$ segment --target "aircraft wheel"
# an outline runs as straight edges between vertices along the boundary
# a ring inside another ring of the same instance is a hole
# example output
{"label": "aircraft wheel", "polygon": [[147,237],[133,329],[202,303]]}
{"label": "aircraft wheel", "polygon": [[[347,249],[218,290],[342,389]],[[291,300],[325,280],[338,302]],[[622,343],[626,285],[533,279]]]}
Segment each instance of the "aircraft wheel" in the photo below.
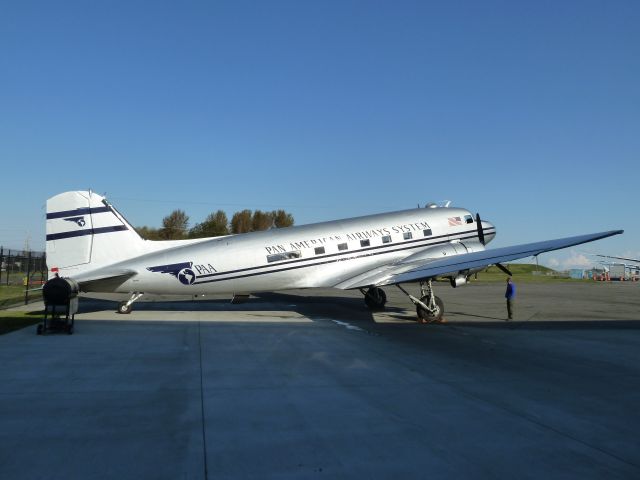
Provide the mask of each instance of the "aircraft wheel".
{"label": "aircraft wheel", "polygon": [[386,293],[381,288],[371,287],[367,292],[364,298],[366,304],[369,309],[383,309],[385,305],[387,300]]}
{"label": "aircraft wheel", "polygon": [[[433,314],[431,313],[420,306],[417,306],[417,312],[418,318],[421,323],[426,323],[441,322],[444,312],[444,303],[440,298],[436,296],[435,299],[437,313]],[[419,299],[424,303],[428,302],[429,298],[426,296]]]}
{"label": "aircraft wheel", "polygon": [[132,307],[131,305],[127,305],[127,302],[121,302],[118,307],[118,313],[123,314],[127,314],[131,313],[132,309]]}
{"label": "aircraft wheel", "polygon": [[42,335],[43,331],[43,325],[39,324],[37,327],[37,335]]}

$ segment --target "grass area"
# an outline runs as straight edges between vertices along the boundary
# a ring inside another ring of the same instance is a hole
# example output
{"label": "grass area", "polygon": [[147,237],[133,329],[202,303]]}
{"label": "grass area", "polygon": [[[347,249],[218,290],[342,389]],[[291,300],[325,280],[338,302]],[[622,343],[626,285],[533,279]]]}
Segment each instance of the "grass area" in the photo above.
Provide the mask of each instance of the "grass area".
{"label": "grass area", "polygon": [[[535,283],[568,282],[583,282],[587,280],[572,279],[565,276],[562,276],[553,270],[543,266],[538,266],[534,264],[518,264],[514,263],[505,265],[512,273],[515,282],[521,281]],[[496,282],[506,282],[507,275],[497,267],[493,266],[477,274],[477,281]],[[475,275],[470,278],[475,282]]]}
{"label": "grass area", "polygon": [[44,312],[42,311],[27,312],[21,311],[0,311],[0,335],[4,334],[33,325],[41,322],[44,316]]}
{"label": "grass area", "polygon": [[[24,303],[25,295],[25,287],[21,285],[0,285],[0,309],[6,308]],[[41,286],[30,286],[29,297],[29,302],[37,301],[42,299],[42,295]]]}
{"label": "grass area", "polygon": [[0,285],[0,308],[4,308],[11,305],[15,305],[24,302],[25,291],[25,287],[18,285]]}

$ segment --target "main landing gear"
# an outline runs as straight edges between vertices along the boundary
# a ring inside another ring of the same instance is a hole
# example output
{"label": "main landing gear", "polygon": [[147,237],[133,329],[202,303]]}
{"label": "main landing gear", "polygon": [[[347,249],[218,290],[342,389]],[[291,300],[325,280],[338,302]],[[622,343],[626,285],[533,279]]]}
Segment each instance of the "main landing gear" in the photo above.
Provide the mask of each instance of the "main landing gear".
{"label": "main landing gear", "polygon": [[443,301],[438,297],[434,295],[431,280],[426,281],[428,282],[421,281],[420,283],[421,295],[419,299],[410,294],[398,284],[396,286],[404,293],[405,293],[416,307],[418,321],[422,323],[435,323],[443,321],[444,307]]}
{"label": "main landing gear", "polygon": [[[419,299],[410,294],[399,284],[395,285],[412,301],[416,308],[419,323],[437,323],[443,321],[444,307],[443,301],[438,297],[434,295],[431,280],[420,282],[420,287],[421,293]],[[360,290],[364,297],[365,304],[372,310],[383,310],[387,300],[385,291],[377,287],[371,287],[366,290],[362,288]]]}
{"label": "main landing gear", "polygon": [[118,310],[117,310],[119,314],[127,314],[131,313],[132,308],[132,304],[136,301],[141,297],[142,297],[144,293],[136,292],[134,292],[128,301],[119,303]]}

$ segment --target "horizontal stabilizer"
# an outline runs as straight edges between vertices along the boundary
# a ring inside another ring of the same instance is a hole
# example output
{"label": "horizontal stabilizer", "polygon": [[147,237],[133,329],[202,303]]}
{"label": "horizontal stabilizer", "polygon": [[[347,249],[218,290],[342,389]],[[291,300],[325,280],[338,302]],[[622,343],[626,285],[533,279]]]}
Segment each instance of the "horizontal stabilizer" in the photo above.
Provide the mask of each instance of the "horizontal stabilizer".
{"label": "horizontal stabilizer", "polygon": [[107,268],[96,271],[83,273],[73,277],[73,279],[79,284],[81,292],[96,292],[115,291],[118,286],[137,274],[132,270],[116,270]]}

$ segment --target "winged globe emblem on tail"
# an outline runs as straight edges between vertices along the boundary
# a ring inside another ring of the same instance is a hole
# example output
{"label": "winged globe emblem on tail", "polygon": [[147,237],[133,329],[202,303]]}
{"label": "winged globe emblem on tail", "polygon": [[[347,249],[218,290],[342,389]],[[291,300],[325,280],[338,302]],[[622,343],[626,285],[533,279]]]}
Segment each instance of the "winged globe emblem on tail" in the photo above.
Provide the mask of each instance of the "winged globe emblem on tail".
{"label": "winged globe emblem on tail", "polygon": [[86,225],[86,222],[83,216],[76,216],[78,217],[74,217],[66,218],[63,220],[76,223],[78,226],[83,227]]}

